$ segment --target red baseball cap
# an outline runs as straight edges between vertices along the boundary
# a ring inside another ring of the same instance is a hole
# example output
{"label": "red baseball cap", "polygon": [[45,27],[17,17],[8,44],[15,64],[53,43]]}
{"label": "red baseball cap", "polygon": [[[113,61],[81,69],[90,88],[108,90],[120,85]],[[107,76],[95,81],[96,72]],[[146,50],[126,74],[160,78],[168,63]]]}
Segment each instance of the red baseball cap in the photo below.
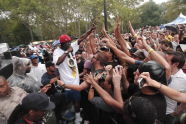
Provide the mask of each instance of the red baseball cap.
{"label": "red baseball cap", "polygon": [[71,37],[65,34],[64,34],[60,36],[59,39],[60,43],[70,42],[72,39],[70,38]]}

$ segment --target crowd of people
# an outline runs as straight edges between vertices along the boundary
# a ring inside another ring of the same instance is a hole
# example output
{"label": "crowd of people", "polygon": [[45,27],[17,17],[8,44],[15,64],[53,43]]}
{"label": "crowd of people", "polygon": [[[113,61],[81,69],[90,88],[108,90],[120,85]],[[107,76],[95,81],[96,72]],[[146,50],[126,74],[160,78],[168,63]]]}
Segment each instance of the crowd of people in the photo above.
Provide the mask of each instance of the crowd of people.
{"label": "crowd of people", "polygon": [[0,124],[37,124],[46,123],[54,116],[49,116],[52,112],[55,116],[55,121],[51,123],[62,124],[70,123],[81,124],[135,124],[185,124],[186,122],[186,66],[186,25],[178,25],[174,31],[168,30],[159,26],[154,27],[148,26],[134,30],[132,25],[129,20],[129,25],[130,33],[121,34],[120,29],[120,20],[118,16],[115,22],[114,31],[110,34],[103,28],[100,34],[97,32],[95,24],[87,32],[77,39],[73,39],[69,36],[65,34],[61,35],[54,43],[44,47],[41,45],[29,45],[18,49],[19,56],[12,56],[13,73],[10,77],[6,79],[1,74],[0,79]]}

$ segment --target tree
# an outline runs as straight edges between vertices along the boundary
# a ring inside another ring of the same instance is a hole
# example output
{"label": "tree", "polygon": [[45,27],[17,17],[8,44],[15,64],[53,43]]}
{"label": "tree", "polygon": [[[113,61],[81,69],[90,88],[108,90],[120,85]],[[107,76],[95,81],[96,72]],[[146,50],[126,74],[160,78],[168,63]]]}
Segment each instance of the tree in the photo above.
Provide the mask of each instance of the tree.
{"label": "tree", "polygon": [[186,0],[171,0],[167,2],[162,5],[163,9],[164,7],[164,11],[163,22],[166,23],[167,23],[171,21],[177,17],[181,12],[186,15]]}
{"label": "tree", "polygon": [[158,25],[160,25],[162,21],[161,18],[163,10],[161,9],[159,5],[158,5],[154,2],[151,0],[150,1],[141,6],[139,9],[141,21],[142,26],[149,25],[153,26]]}

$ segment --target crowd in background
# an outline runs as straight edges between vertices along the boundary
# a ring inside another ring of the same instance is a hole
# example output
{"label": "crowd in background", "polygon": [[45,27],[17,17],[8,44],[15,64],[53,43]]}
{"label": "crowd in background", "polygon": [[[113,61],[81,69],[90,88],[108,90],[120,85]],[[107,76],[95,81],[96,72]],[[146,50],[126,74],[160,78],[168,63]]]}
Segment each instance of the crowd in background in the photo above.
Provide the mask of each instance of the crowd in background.
{"label": "crowd in background", "polygon": [[[185,113],[186,105],[186,66],[185,62],[186,56],[186,25],[177,25],[174,30],[159,26],[153,27],[147,26],[140,29],[134,30],[129,20],[130,33],[121,34],[120,29],[120,20],[117,16],[113,32],[110,34],[103,28],[100,33],[96,31],[96,27],[94,24],[87,32],[77,39],[72,39],[67,35],[62,35],[52,44],[44,45],[29,45],[20,47],[18,56],[12,56],[13,70],[13,74],[7,79],[0,75],[0,123],[21,124],[44,123],[43,117],[45,121],[55,117],[55,123],[60,124],[72,123],[109,124],[184,124],[186,121]],[[53,110],[54,116],[45,116],[47,110]]]}

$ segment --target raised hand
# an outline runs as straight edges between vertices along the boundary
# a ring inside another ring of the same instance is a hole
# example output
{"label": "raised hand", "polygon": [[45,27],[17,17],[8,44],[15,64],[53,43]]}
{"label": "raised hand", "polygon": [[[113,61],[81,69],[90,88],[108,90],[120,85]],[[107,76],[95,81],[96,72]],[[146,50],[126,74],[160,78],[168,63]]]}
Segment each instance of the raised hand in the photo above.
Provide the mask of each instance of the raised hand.
{"label": "raised hand", "polygon": [[113,67],[112,65],[108,65],[104,67],[107,72],[111,72],[109,71],[114,68]]}
{"label": "raised hand", "polygon": [[95,24],[92,24],[91,30],[92,32],[96,30],[96,28]]}
{"label": "raised hand", "polygon": [[93,75],[91,73],[86,75],[85,75],[83,79],[85,79],[83,80],[87,82],[85,83],[92,84],[93,84],[95,80],[94,79]]}
{"label": "raised hand", "polygon": [[144,72],[142,73],[138,76],[145,79],[145,83],[144,83],[143,87],[149,86],[153,86],[153,82],[152,84],[153,80],[152,82],[153,79],[150,78],[150,76],[149,72]]}
{"label": "raised hand", "polygon": [[119,16],[116,16],[115,24],[114,29],[115,34],[117,29],[118,31],[118,27],[120,31],[120,28],[121,22]]}
{"label": "raised hand", "polygon": [[119,86],[120,87],[121,80],[122,76],[122,72],[123,68],[122,66],[116,66],[113,70],[113,75],[112,79],[114,86]]}
{"label": "raised hand", "polygon": [[104,38],[100,41],[104,43],[105,43],[107,47],[109,47],[113,46],[113,45],[110,40],[111,39],[105,38]]}

